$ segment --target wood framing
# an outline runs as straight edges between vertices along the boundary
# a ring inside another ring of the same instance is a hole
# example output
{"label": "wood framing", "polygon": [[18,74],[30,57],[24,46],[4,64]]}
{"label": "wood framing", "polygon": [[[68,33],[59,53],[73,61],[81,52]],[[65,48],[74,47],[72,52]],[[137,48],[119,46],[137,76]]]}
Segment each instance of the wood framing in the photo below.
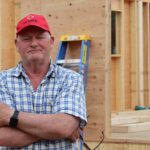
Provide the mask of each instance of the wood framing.
{"label": "wood framing", "polygon": [[85,136],[86,140],[93,141],[98,141],[102,130],[107,134],[109,134],[110,124],[107,123],[110,122],[110,108],[108,111],[110,96],[106,93],[109,93],[110,75],[109,77],[110,71],[110,44],[106,44],[111,41],[110,40],[110,0],[94,0],[94,2],[90,0],[75,0],[77,1],[70,0],[66,1],[66,0],[57,1],[47,0],[31,0],[27,0],[25,1],[21,1],[21,5],[20,16],[22,17],[30,13],[38,13],[42,14],[47,18],[50,25],[52,29],[53,34],[55,38],[55,43],[54,52],[52,57],[54,61],[58,47],[58,43],[60,36],[66,34],[70,35],[87,34],[91,35],[92,39],[90,51],[89,66],[89,73],[87,97],[87,110],[89,118],[88,119],[88,125],[85,131]]}
{"label": "wood framing", "polygon": [[8,0],[7,2],[3,0],[1,0],[0,3],[0,8],[1,6],[0,13],[0,45],[0,69],[5,69],[10,67],[14,65],[15,58],[14,57],[14,38],[15,34],[14,30],[15,26],[14,17],[15,17],[14,10],[14,1],[12,0]]}
{"label": "wood framing", "polygon": [[[150,34],[149,27],[149,13],[150,15],[149,9],[150,1],[126,0],[125,1],[121,0],[116,0],[111,2],[111,10],[121,14],[120,22],[123,22],[118,27],[116,23],[116,28],[119,28],[121,35],[117,35],[119,40],[118,42],[116,39],[116,44],[119,43],[120,45],[119,51],[120,50],[119,56],[113,54],[111,65],[111,77],[112,81],[111,92],[112,107],[112,111],[118,111],[123,110],[134,109],[136,105],[145,106],[149,106],[149,95],[150,91],[149,76],[149,34]],[[116,33],[117,34],[117,30]]]}
{"label": "wood framing", "polygon": [[[104,131],[106,144],[102,144],[102,148],[108,150],[117,150],[115,149],[128,150],[132,149],[139,150],[145,150],[147,147],[150,148],[148,144],[142,145],[137,145],[134,143],[148,143],[150,142],[149,138],[143,140],[136,134],[131,136],[126,134],[123,136],[120,134],[111,134],[111,111],[118,113],[122,117],[114,121],[117,126],[117,130],[119,127],[117,122],[126,123],[130,120],[130,123],[138,123],[144,111],[135,113],[139,114],[133,117],[129,117],[132,113],[127,110],[134,110],[136,105],[150,106],[150,27],[150,0],[75,0],[23,0],[1,0],[0,4],[0,69],[5,69],[13,66],[19,61],[19,57],[15,50],[14,44],[15,32],[15,25],[20,18],[30,13],[38,13],[44,15],[48,20],[53,32],[52,32],[55,38],[55,44],[52,59],[55,61],[60,36],[66,34],[70,35],[87,34],[91,35],[92,39],[91,43],[89,63],[89,75],[87,93],[87,101],[88,125],[85,130],[85,140],[89,142],[92,148],[98,143],[102,131]],[[116,12],[116,46],[117,50],[115,54],[111,54],[111,11]],[[149,120],[149,117],[145,118],[143,117],[144,124],[140,124],[138,128],[126,126],[124,131],[128,132],[136,129],[136,131],[141,130],[144,128],[149,128],[149,123],[145,123],[144,119]],[[115,144],[115,142],[124,142],[124,144]],[[76,56],[76,52],[70,55]],[[149,111],[145,113],[149,115]],[[124,116],[128,116],[125,120]],[[142,138],[144,138],[144,134],[142,134]]]}

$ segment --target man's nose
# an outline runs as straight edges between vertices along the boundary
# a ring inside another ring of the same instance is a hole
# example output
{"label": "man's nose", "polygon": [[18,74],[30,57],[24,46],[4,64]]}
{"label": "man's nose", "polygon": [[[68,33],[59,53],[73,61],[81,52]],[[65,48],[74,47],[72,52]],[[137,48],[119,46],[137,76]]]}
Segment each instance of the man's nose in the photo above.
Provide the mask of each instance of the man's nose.
{"label": "man's nose", "polygon": [[35,47],[39,44],[38,43],[36,38],[32,38],[31,43],[31,47]]}

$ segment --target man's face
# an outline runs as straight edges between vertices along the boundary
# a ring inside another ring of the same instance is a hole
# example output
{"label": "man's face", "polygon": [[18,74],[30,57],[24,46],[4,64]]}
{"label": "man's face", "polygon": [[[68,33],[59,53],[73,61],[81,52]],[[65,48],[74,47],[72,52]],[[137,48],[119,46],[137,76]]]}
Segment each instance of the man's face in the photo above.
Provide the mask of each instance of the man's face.
{"label": "man's face", "polygon": [[15,42],[19,53],[22,59],[22,62],[26,64],[37,63],[45,63],[49,62],[50,57],[52,48],[53,46],[53,40],[52,40],[50,35],[49,32],[43,30],[37,27],[35,27],[31,26],[26,28],[18,34],[18,35]]}

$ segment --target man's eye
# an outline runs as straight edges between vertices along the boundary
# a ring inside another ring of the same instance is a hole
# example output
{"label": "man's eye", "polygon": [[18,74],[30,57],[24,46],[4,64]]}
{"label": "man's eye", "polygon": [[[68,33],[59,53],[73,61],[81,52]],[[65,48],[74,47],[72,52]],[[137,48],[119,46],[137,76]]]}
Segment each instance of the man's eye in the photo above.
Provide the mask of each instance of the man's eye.
{"label": "man's eye", "polygon": [[28,41],[32,39],[29,37],[23,37],[22,40],[24,41]]}
{"label": "man's eye", "polygon": [[37,36],[37,39],[44,39],[46,37],[42,36]]}

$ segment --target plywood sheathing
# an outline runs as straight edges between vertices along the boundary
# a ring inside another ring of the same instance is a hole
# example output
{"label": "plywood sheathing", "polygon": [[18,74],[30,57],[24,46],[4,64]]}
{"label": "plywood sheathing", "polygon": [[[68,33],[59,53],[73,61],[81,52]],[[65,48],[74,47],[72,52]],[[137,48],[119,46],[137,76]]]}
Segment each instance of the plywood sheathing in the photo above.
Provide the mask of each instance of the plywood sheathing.
{"label": "plywood sheathing", "polygon": [[1,0],[0,3],[0,69],[5,69],[10,67],[14,65],[15,58],[14,57],[14,48],[15,50],[14,43],[14,30],[15,26],[14,22],[14,2],[13,0],[9,0],[6,2],[5,0]]}
{"label": "plywood sheathing", "polygon": [[[50,25],[52,29],[53,34],[55,38],[55,45],[53,53],[53,61],[56,55],[58,43],[60,36],[66,34],[70,35],[87,34],[91,35],[92,39],[90,51],[89,66],[89,75],[87,93],[87,102],[88,110],[87,108],[88,116],[88,125],[85,131],[85,136],[86,140],[94,141],[98,141],[102,130],[104,130],[106,118],[107,115],[109,117],[107,113],[109,106],[105,97],[106,95],[106,90],[108,90],[109,82],[106,83],[106,74],[110,74],[109,62],[110,64],[110,45],[107,44],[109,38],[110,42],[109,29],[110,31],[110,0],[93,0],[95,1],[87,0],[55,0],[25,0],[27,1],[22,1],[21,6],[21,17],[29,13],[38,13],[42,14],[47,18]],[[107,99],[109,96],[107,93]],[[107,132],[110,130],[108,128]]]}

